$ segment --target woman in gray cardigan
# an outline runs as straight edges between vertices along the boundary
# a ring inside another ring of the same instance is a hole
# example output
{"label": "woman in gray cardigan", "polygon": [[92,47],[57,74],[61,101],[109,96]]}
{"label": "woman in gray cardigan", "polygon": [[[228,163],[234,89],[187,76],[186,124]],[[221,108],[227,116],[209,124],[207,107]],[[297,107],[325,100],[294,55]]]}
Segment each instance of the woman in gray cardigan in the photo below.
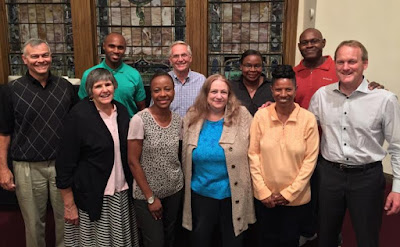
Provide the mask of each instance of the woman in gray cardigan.
{"label": "woman in gray cardigan", "polygon": [[183,220],[183,226],[192,232],[191,247],[211,246],[213,232],[218,230],[221,234],[222,246],[236,247],[244,245],[242,234],[255,220],[253,197],[247,152],[249,143],[249,130],[252,117],[245,107],[241,106],[232,92],[229,82],[222,75],[212,75],[205,82],[194,104],[189,110],[184,120],[183,157],[182,159],[185,177],[185,186]]}

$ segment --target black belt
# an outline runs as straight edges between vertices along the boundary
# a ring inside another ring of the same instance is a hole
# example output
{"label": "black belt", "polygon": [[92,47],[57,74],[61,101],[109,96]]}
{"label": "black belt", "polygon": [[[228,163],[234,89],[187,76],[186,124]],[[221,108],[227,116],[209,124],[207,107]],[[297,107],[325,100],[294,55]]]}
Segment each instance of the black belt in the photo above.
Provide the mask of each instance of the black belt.
{"label": "black belt", "polygon": [[371,163],[360,165],[351,165],[340,163],[332,162],[323,158],[326,162],[327,163],[336,168],[346,172],[358,172],[367,170],[379,165],[383,164],[382,163],[381,161],[378,161]]}

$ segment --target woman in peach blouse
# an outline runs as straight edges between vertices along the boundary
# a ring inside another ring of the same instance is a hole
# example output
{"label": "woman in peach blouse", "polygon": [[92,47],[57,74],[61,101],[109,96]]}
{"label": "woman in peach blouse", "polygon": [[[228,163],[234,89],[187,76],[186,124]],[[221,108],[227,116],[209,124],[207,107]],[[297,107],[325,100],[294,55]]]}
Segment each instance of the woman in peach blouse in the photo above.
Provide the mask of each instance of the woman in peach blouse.
{"label": "woman in peach blouse", "polygon": [[256,216],[260,225],[259,244],[280,247],[297,247],[300,235],[299,228],[301,217],[311,196],[309,180],[314,170],[318,153],[319,139],[317,124],[314,115],[293,102],[296,92],[296,84],[295,73],[290,65],[278,65],[272,74],[273,78],[271,88],[275,103],[265,108],[258,110],[254,117],[250,131],[250,144],[249,149],[250,169],[253,182],[254,194],[256,201]]}

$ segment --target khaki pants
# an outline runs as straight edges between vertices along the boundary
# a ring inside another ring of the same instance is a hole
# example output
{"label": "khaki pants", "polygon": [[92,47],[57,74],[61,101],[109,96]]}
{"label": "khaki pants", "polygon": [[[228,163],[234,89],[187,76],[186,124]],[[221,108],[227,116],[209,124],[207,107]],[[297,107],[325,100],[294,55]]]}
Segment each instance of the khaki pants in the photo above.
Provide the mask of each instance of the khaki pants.
{"label": "khaki pants", "polygon": [[56,239],[56,247],[60,247],[64,246],[64,207],[61,195],[56,186],[55,178],[56,176],[55,165],[55,161],[31,162],[27,162],[13,161],[16,190],[17,197],[25,225],[26,243],[26,247],[42,247],[46,246],[45,241],[45,227],[47,207],[48,197],[50,194],[50,199],[54,214]]}

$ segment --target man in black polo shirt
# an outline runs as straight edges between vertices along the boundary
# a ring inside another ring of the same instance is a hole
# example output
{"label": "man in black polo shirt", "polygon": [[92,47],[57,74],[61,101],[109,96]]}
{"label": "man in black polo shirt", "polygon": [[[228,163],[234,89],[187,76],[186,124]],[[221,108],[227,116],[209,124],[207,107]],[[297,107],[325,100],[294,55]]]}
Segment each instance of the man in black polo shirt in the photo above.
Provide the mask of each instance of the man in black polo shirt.
{"label": "man in black polo shirt", "polygon": [[[49,45],[45,41],[38,39],[30,39],[24,45],[22,58],[28,69],[26,75],[11,82],[6,86],[1,87],[0,128],[0,184],[2,188],[10,191],[15,190],[25,224],[26,247],[45,247],[45,224],[47,204],[50,194],[50,200],[53,208],[56,227],[56,247],[65,246],[63,237],[64,231],[64,210],[62,198],[55,184],[55,157],[64,118],[76,100],[72,85],[65,79],[50,74],[50,68],[52,60]],[[7,166],[7,156],[9,149],[13,163],[14,176]]]}

